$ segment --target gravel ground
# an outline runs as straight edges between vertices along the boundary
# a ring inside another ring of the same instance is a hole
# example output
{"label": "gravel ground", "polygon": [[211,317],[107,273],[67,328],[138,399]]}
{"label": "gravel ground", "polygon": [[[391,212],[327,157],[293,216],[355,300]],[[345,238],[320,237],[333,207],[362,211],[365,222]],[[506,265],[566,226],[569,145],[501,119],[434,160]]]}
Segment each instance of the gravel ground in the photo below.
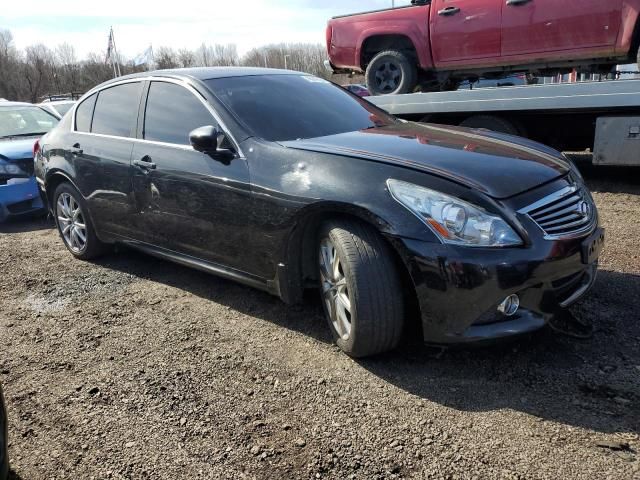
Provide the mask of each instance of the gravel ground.
{"label": "gravel ground", "polygon": [[587,172],[608,234],[608,244],[601,260],[601,273],[592,294],[573,309],[575,316],[594,325],[594,337],[580,341],[548,329],[513,343],[487,348],[460,348],[444,351],[413,345],[373,360],[353,361],[333,347],[317,299],[294,309],[263,293],[133,252],[119,252],[91,264],[71,259],[50,223],[40,220],[14,222],[0,227],[0,381],[5,387],[10,425],[10,451],[14,479],[243,478],[478,478],[531,479],[540,478],[623,479],[640,478],[640,327],[638,309],[640,297],[640,184],[624,183],[638,171],[618,174],[600,170]]}

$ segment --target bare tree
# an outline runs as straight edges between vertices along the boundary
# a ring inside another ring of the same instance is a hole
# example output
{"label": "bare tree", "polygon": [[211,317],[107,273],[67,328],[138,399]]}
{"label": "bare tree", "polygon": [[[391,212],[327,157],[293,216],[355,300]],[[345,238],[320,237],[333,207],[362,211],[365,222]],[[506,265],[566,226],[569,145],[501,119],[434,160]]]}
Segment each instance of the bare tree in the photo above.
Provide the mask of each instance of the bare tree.
{"label": "bare tree", "polygon": [[166,47],[159,47],[156,51],[154,55],[154,60],[158,69],[166,69],[175,68],[179,66],[178,56],[174,50],[170,48]]}
{"label": "bare tree", "polygon": [[[51,49],[43,44],[29,46],[22,51],[15,48],[10,30],[0,30],[0,96],[9,99],[36,102],[46,95],[74,92],[84,92],[114,76],[113,68],[105,62],[104,52],[90,54],[83,60],[78,59],[74,46],[65,43]],[[156,50],[155,61],[158,68],[166,68],[204,66],[232,66],[241,65],[280,68],[286,67],[293,70],[298,70],[327,77],[323,64],[326,57],[325,48],[318,44],[273,44],[251,50],[241,58],[234,44],[203,44],[195,50],[183,49],[176,51],[168,47],[160,47]],[[146,66],[134,66],[132,61],[119,57],[123,74],[144,71]]]}
{"label": "bare tree", "polygon": [[196,62],[196,55],[191,51],[187,49],[180,49],[178,53],[178,61],[180,67],[191,67],[195,66]]}

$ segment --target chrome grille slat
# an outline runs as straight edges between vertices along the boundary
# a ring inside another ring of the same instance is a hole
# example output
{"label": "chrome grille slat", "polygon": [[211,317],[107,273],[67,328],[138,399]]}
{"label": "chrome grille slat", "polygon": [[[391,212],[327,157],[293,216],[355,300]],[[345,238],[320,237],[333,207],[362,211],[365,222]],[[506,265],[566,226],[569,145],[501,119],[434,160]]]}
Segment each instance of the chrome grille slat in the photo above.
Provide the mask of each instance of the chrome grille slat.
{"label": "chrome grille slat", "polygon": [[552,227],[545,229],[546,231],[550,233],[554,233],[559,230],[563,230],[576,226],[581,226],[590,223],[589,220],[578,220],[573,222],[558,226]]}
{"label": "chrome grille slat", "polygon": [[573,202],[567,207],[560,210],[544,216],[540,216],[536,215],[536,219],[538,223],[542,224],[554,220],[559,217],[565,216],[567,214],[574,212],[576,205],[580,200],[578,200]]}
{"label": "chrome grille slat", "polygon": [[569,223],[573,221],[583,221],[584,223],[588,223],[588,219],[584,219],[576,214],[571,214],[571,216],[569,217],[565,215],[563,218],[552,221],[545,222],[543,223],[539,222],[539,225],[543,227],[546,231],[547,230],[555,226]]}
{"label": "chrome grille slat", "polygon": [[557,201],[552,204],[546,208],[539,208],[530,212],[532,214],[537,216],[544,215],[555,210],[578,202],[582,199],[581,196],[576,194],[577,195],[572,195],[568,198],[561,201]]}
{"label": "chrome grille slat", "polygon": [[594,227],[596,222],[596,211],[589,195],[585,192],[584,188],[574,184],[550,195],[519,211],[519,213],[528,215],[544,233],[546,239],[555,239],[575,236],[583,233]]}

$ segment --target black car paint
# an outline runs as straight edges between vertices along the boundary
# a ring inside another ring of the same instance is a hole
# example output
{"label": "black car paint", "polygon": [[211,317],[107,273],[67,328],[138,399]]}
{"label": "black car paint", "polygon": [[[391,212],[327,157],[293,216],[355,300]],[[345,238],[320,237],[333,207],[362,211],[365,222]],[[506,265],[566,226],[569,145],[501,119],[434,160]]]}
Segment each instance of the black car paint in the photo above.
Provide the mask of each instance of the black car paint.
{"label": "black car paint", "polygon": [[2,386],[0,384],[0,480],[6,480],[8,475],[9,468],[8,447],[8,421],[5,404],[3,390]]}
{"label": "black car paint", "polygon": [[[230,161],[186,148],[140,141],[144,98],[143,92],[135,139],[123,140],[71,132],[70,115],[44,139],[43,152],[36,161],[37,175],[48,194],[61,178],[71,181],[89,203],[91,216],[102,241],[127,243],[155,255],[232,278],[276,294],[288,302],[300,301],[303,287],[314,284],[315,229],[322,218],[347,214],[373,225],[385,236],[406,268],[419,300],[425,341],[445,343],[511,335],[539,328],[552,316],[558,300],[552,298],[551,282],[591,269],[580,261],[579,249],[584,238],[553,241],[545,240],[539,228],[526,216],[516,213],[519,209],[569,184],[571,167],[557,152],[527,140],[494,133],[450,127],[405,123],[327,137],[276,143],[255,138],[210,92],[202,81],[212,76],[261,75],[261,70],[195,69],[138,75],[148,89],[147,76],[181,82],[196,91],[216,112],[234,140],[238,155]],[[520,248],[468,248],[442,244],[428,227],[391,197],[385,184],[388,178],[406,181],[452,195],[503,216],[525,241]],[[518,316],[505,322],[473,327],[474,321],[510,293],[523,294],[523,307]],[[135,165],[136,159],[151,157],[157,168],[147,169]]]}

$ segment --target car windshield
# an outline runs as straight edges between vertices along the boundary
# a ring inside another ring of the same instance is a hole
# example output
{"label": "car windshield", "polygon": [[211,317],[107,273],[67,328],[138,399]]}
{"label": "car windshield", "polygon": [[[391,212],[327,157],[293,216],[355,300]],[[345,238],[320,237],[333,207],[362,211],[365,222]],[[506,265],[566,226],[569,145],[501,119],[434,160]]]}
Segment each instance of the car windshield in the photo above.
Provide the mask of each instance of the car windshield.
{"label": "car windshield", "polygon": [[268,75],[224,78],[206,80],[207,85],[222,103],[255,135],[269,141],[286,141],[319,137],[379,127],[399,123],[397,119],[358,97],[327,81],[316,77],[303,75],[277,75]]}
{"label": "car windshield", "polygon": [[32,106],[13,106],[9,107],[0,107],[0,138],[15,137],[23,137],[43,135],[53,128],[58,123],[58,119],[53,115],[38,107]]}

